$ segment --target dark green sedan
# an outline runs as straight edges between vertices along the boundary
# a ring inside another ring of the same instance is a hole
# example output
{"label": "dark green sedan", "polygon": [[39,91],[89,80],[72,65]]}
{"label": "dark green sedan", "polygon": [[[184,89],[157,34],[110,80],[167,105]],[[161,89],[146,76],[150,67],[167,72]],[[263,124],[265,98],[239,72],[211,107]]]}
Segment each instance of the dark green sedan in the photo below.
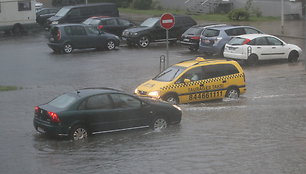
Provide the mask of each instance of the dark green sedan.
{"label": "dark green sedan", "polygon": [[131,95],[119,90],[108,88],[87,88],[66,93],[57,97],[48,103],[41,105],[35,107],[35,112],[33,121],[35,129],[39,132],[51,135],[64,136],[68,136],[70,139],[77,140],[86,138],[90,135],[100,133],[127,130],[150,127],[155,130],[158,129],[164,129],[170,124],[176,124],[180,123],[182,113],[179,107],[168,103],[156,100],[141,98]]}

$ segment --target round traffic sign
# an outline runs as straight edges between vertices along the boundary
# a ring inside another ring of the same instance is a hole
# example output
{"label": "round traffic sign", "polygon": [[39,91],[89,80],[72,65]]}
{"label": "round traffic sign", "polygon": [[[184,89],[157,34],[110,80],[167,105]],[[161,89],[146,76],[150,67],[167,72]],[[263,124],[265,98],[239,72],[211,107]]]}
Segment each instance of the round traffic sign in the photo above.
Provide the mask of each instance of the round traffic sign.
{"label": "round traffic sign", "polygon": [[160,19],[160,23],[161,27],[162,27],[167,30],[171,29],[174,25],[175,24],[175,20],[173,15],[169,13],[166,13],[162,15]]}

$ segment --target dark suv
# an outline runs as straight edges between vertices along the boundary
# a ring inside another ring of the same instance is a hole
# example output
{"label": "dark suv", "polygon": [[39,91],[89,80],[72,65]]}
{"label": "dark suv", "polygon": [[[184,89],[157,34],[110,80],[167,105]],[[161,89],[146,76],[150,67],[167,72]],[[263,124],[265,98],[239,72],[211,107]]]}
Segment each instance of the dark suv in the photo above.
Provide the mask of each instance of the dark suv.
{"label": "dark suv", "polygon": [[112,50],[119,46],[120,41],[118,36],[108,33],[102,31],[98,31],[95,27],[83,24],[59,24],[61,25],[56,25],[51,28],[48,46],[55,52],[58,53],[62,52],[67,53],[71,53],[75,49],[91,48],[104,49]]}
{"label": "dark suv", "polygon": [[[134,45],[136,44],[143,48],[147,47],[152,42],[157,42],[166,41],[166,30],[161,27],[160,24],[160,18],[158,17],[153,17],[145,20],[139,27],[127,29],[123,31],[122,36],[123,40],[126,40],[128,45]],[[183,33],[185,31],[189,28],[194,25],[196,25],[196,23],[191,17],[187,16],[182,16],[174,15],[175,19],[175,23],[174,27],[169,30],[169,41],[175,41],[179,39]]]}
{"label": "dark suv", "polygon": [[199,51],[211,54],[217,54],[223,56],[224,47],[227,42],[234,36],[246,34],[254,34],[263,33],[263,32],[255,28],[248,26],[218,26],[214,27],[210,27],[204,30],[203,31],[201,35],[199,47]]}

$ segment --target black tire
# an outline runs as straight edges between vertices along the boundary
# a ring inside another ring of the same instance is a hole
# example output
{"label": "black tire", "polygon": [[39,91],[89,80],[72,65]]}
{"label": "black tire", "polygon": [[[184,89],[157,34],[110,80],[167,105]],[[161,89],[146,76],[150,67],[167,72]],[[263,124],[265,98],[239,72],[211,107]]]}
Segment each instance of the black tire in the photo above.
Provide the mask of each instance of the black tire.
{"label": "black tire", "polygon": [[151,128],[154,130],[162,130],[168,127],[168,122],[166,118],[162,117],[158,117],[154,119],[153,120],[151,124]]}
{"label": "black tire", "polygon": [[73,46],[69,43],[65,43],[63,47],[63,52],[66,54],[70,54],[73,50]]}
{"label": "black tire", "polygon": [[15,34],[20,34],[24,33],[24,30],[22,25],[20,24],[15,24],[12,29],[12,33]]}
{"label": "black tire", "polygon": [[219,56],[224,57],[224,52],[225,46],[223,46],[219,54]]}
{"label": "black tire", "polygon": [[77,125],[73,127],[70,132],[69,137],[70,139],[75,141],[77,140],[81,140],[86,139],[89,135],[89,133],[86,127],[82,125]]}
{"label": "black tire", "polygon": [[142,48],[145,48],[149,46],[150,42],[150,40],[148,36],[141,36],[138,41],[138,45]]}
{"label": "black tire", "polygon": [[235,99],[239,98],[240,92],[237,88],[229,88],[226,93],[225,97],[228,98]]}
{"label": "black tire", "polygon": [[116,47],[116,45],[114,41],[112,40],[108,40],[106,43],[105,48],[108,50],[114,50]]}
{"label": "black tire", "polygon": [[299,57],[299,53],[296,51],[291,51],[289,54],[288,58],[288,62],[297,62]]}
{"label": "black tire", "polygon": [[164,98],[163,96],[163,100],[168,102],[168,103],[176,105],[177,104],[179,104],[179,99],[176,95],[172,94],[170,94],[166,95]]}
{"label": "black tire", "polygon": [[199,48],[199,47],[190,46],[189,49],[189,50],[193,52],[197,52]]}
{"label": "black tire", "polygon": [[258,56],[253,54],[249,56],[247,60],[247,64],[251,66],[254,66],[258,64]]}

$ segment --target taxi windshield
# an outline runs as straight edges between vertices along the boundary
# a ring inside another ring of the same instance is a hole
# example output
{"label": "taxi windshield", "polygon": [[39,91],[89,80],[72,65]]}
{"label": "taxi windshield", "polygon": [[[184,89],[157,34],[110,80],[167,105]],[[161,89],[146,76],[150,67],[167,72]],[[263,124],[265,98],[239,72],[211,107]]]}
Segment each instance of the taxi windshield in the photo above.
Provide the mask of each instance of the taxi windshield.
{"label": "taxi windshield", "polygon": [[153,79],[153,80],[160,81],[168,82],[173,80],[181,74],[186,68],[186,67],[177,66],[173,66],[171,67],[170,67],[159,74],[154,78]]}

